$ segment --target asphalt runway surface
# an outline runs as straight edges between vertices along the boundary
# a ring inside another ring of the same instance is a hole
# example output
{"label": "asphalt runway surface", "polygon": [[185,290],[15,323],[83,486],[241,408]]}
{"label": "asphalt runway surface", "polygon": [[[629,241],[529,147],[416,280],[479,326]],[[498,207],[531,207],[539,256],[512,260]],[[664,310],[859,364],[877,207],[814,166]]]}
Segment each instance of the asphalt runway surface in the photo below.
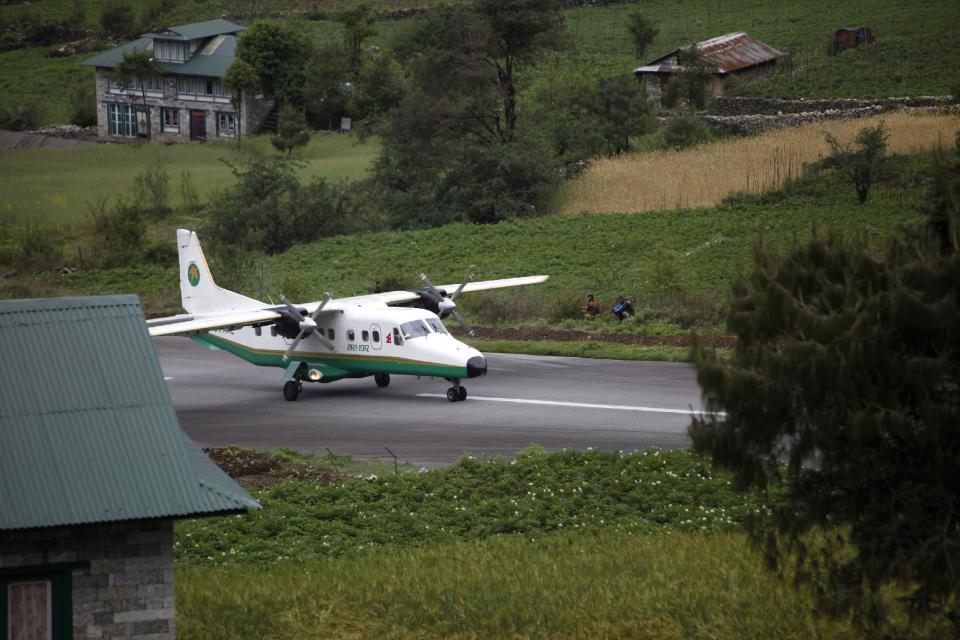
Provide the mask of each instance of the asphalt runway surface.
{"label": "asphalt runway surface", "polygon": [[153,339],[182,428],[201,446],[238,445],[265,449],[288,448],[319,453],[332,452],[357,458],[391,459],[383,447],[388,447],[404,462],[431,467],[453,463],[462,453],[511,455],[533,443],[554,451],[565,448],[631,451],[650,447],[675,448],[689,446],[687,431],[691,411],[701,411],[700,395],[692,367],[684,364],[496,354],[487,354],[488,376],[463,381],[470,395],[465,402],[449,403],[443,394],[450,385],[446,380],[393,375],[390,387],[378,389],[372,378],[343,380],[328,384],[306,384],[298,401],[286,402],[281,395],[281,368],[255,367],[224,351],[214,351],[183,337]]}

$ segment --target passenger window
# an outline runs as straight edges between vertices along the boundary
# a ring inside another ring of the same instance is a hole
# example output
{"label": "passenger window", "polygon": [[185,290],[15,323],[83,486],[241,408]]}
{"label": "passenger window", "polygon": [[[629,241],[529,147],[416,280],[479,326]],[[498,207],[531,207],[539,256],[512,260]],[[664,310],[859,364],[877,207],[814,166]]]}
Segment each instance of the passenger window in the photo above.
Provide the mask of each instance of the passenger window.
{"label": "passenger window", "polygon": [[398,328],[394,326],[393,333],[394,342],[398,347],[404,344],[403,338]]}
{"label": "passenger window", "polygon": [[369,342],[369,333],[367,330],[363,330],[361,336],[362,334],[362,341],[365,342]]}
{"label": "passenger window", "polygon": [[347,331],[347,337],[348,341],[354,341],[355,339],[355,333],[353,329],[351,329]]}
{"label": "passenger window", "polygon": [[255,334],[258,337],[262,335],[262,329],[260,326],[256,326],[255,328],[254,326]]}
{"label": "passenger window", "polygon": [[374,330],[372,333],[374,343],[379,343],[380,341],[380,336],[379,331]]}
{"label": "passenger window", "polygon": [[335,330],[332,328],[328,330],[328,334],[327,336],[330,340],[334,340],[335,338]]}

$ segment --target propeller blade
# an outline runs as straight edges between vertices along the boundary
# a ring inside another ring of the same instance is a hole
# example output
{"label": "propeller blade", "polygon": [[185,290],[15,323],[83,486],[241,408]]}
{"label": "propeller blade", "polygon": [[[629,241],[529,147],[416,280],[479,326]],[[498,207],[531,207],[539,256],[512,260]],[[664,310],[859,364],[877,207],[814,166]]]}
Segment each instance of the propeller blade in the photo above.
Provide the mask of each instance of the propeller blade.
{"label": "propeller blade", "polygon": [[289,346],[282,357],[282,359],[284,362],[288,360],[295,350],[304,336],[304,332],[301,331]]}
{"label": "propeller blade", "polygon": [[460,294],[463,290],[465,286],[469,283],[473,276],[470,273],[459,286],[450,298],[451,300],[455,301]]}
{"label": "propeller blade", "polygon": [[475,335],[475,331],[463,317],[454,309],[451,314],[458,322],[464,330],[469,336],[474,337]]}
{"label": "propeller blade", "polygon": [[326,305],[332,298],[331,292],[325,292],[323,300],[313,314],[312,318],[315,322],[323,309]]}
{"label": "propeller blade", "polygon": [[421,273],[420,277],[422,282],[427,285],[428,289],[438,298],[438,300],[443,298],[443,297],[426,275],[425,273]]}
{"label": "propeller blade", "polygon": [[302,317],[300,310],[293,306],[287,299],[284,294],[281,293],[280,298],[282,302],[287,308],[290,313],[294,315],[294,318],[298,318]]}

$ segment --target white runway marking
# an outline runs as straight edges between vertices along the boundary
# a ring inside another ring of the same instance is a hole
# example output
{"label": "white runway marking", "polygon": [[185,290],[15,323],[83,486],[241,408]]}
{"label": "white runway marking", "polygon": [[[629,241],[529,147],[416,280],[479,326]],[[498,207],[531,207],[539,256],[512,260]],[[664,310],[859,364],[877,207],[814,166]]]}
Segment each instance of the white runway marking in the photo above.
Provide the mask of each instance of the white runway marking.
{"label": "white runway marking", "polygon": [[[467,400],[539,405],[611,410],[647,412],[692,415],[712,415],[708,412],[685,409],[673,409],[623,405],[611,405],[573,402],[493,397],[474,396],[469,396]],[[445,394],[420,393],[416,397],[446,398]],[[721,417],[726,415],[723,411],[712,414]]]}

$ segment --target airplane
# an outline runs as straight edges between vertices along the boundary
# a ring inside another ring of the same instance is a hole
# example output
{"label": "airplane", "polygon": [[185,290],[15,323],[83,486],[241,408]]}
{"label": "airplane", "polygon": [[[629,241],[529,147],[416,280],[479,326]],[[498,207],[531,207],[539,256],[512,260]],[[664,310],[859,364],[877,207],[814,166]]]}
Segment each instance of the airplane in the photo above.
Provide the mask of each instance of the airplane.
{"label": "airplane", "polygon": [[461,380],[486,375],[487,363],[482,353],[451,336],[441,319],[452,315],[470,336],[475,332],[456,310],[456,301],[462,293],[542,283],[549,278],[543,275],[460,283],[436,287],[421,273],[424,288],[361,295],[336,299],[328,292],[322,300],[296,306],[281,295],[281,305],[268,304],[216,286],[195,232],[178,228],[177,235],[182,306],[186,313],[147,321],[149,336],[185,336],[213,348],[223,349],[255,365],[283,368],[283,397],[288,401],[297,401],[305,382],[328,383],[347,378],[373,377],[377,387],[388,387],[392,374],[444,378],[452,384],[445,395],[450,403],[466,400],[467,392]]}

